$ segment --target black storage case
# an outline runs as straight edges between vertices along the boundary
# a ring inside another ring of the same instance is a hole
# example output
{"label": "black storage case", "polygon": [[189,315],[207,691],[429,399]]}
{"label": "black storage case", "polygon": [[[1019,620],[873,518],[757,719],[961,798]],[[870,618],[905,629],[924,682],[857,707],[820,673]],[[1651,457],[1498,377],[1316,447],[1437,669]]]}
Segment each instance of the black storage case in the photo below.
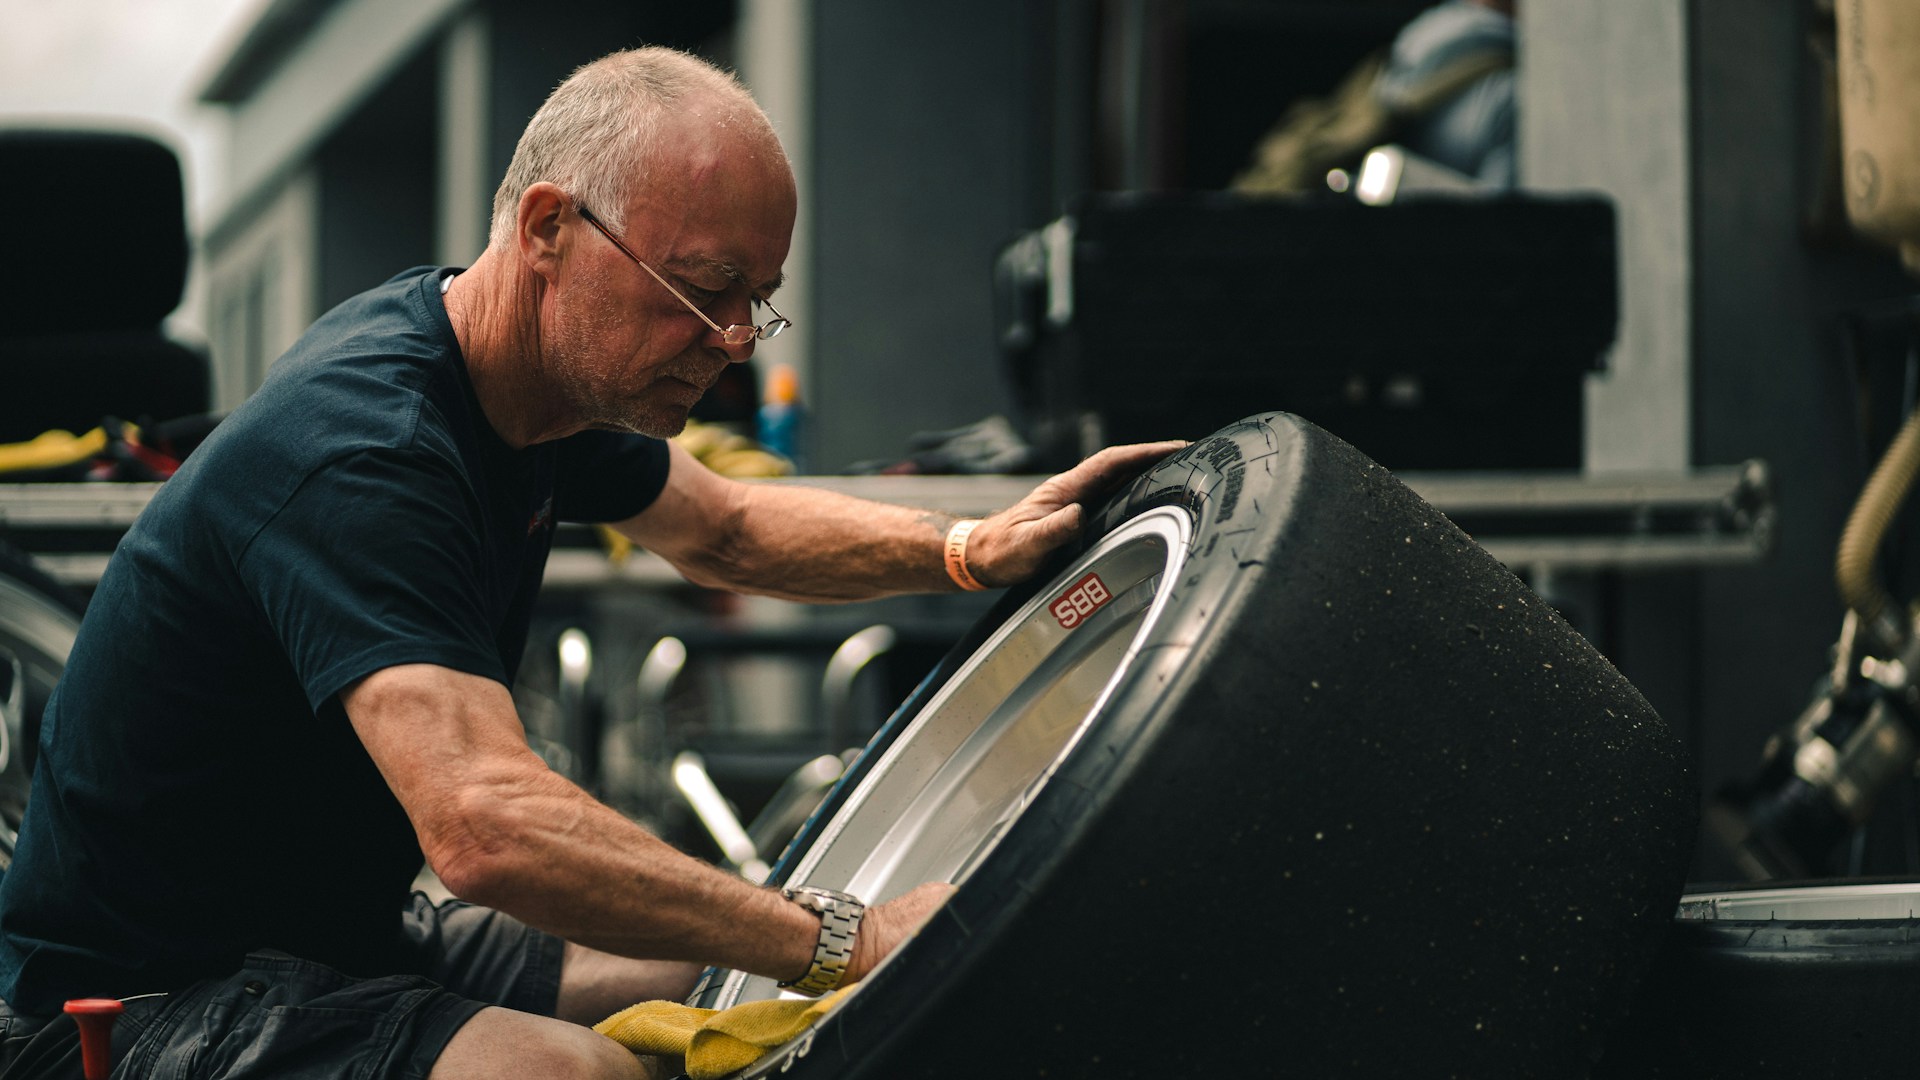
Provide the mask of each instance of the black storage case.
{"label": "black storage case", "polygon": [[1049,466],[1071,461],[1101,443],[1198,436],[1254,409],[1283,409],[1302,415],[1395,469],[1578,468],[1582,459],[1584,375],[1601,367],[1618,319],[1614,209],[1602,198],[1517,196],[1433,199],[1371,207],[1347,200],[1254,201],[1222,193],[1192,195],[1110,194],[1084,197],[1060,222],[1014,241],[998,261],[1001,342],[1032,439]]}

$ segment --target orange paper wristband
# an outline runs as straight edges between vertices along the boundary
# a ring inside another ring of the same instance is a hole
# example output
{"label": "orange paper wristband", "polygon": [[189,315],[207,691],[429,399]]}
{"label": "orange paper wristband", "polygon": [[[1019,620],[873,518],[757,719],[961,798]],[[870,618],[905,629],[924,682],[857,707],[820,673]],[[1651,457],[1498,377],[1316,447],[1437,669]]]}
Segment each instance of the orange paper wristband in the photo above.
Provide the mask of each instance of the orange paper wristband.
{"label": "orange paper wristband", "polygon": [[946,569],[951,579],[965,591],[984,591],[987,587],[978,581],[969,571],[966,561],[966,549],[970,534],[981,523],[981,519],[962,519],[953,524],[946,535],[944,550]]}

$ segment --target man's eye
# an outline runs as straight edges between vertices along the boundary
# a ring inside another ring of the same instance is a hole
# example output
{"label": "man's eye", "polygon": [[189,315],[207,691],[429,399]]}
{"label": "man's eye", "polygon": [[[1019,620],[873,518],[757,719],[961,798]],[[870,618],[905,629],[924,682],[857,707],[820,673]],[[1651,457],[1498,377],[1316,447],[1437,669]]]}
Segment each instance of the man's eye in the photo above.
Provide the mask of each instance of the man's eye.
{"label": "man's eye", "polygon": [[697,305],[704,305],[721,295],[719,290],[706,289],[694,283],[682,280],[681,288],[686,297]]}

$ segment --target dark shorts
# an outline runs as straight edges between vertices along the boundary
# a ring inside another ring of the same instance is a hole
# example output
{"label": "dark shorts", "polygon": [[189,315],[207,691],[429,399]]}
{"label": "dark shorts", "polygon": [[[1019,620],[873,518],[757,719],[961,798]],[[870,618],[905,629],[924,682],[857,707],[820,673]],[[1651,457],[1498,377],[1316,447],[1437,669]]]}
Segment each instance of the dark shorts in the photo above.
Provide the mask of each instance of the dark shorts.
{"label": "dark shorts", "polygon": [[[177,993],[129,998],[113,1032],[114,1078],[220,1078],[224,1080],[393,1077],[425,1078],[453,1034],[478,1011],[492,1004],[550,1017],[557,1003],[564,942],[498,912],[453,901],[436,906],[417,893],[403,919],[418,956],[417,973],[354,979],[325,966],[269,950],[249,955],[242,969],[228,978],[199,982]],[[0,1056],[0,1080],[81,1077],[77,1028],[70,1019],[12,1017],[0,1011],[0,1024],[9,1026]]]}

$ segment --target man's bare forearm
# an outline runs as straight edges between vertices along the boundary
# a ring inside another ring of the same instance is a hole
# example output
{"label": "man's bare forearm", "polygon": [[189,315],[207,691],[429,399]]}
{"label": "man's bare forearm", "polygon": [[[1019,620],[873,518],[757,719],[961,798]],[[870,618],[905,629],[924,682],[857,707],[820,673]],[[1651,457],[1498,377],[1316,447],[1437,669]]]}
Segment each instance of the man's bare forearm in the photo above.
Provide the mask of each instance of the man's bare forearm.
{"label": "man's bare forearm", "polygon": [[719,552],[725,559],[711,566],[721,587],[807,602],[852,601],[899,594],[956,590],[946,572],[941,553],[946,533],[956,519],[950,514],[874,502],[803,485],[745,485],[736,532]]}
{"label": "man's bare forearm", "polygon": [[356,732],[412,820],[429,863],[456,896],[513,914],[527,923],[592,948],[631,957],[718,963],[784,979],[805,973],[819,925],[814,916],[776,894],[679,852],[553,772],[528,748],[509,693],[498,682],[432,665],[406,665],[377,672],[342,694]]}
{"label": "man's bare forearm", "polygon": [[[554,773],[529,748],[505,686],[491,680],[433,665],[415,664],[383,669],[342,692],[343,702],[356,732],[411,820],[430,864],[456,896],[498,909],[577,944],[623,957],[717,964],[787,981],[802,977],[812,964],[821,926],[818,916],[781,896],[681,853]],[[851,983],[864,975],[928,918],[952,889],[935,882],[867,910],[844,978]]]}
{"label": "man's bare forearm", "polygon": [[[902,593],[952,591],[959,587],[947,572],[943,549],[953,515],[877,503],[838,493],[796,485],[752,485],[718,479],[689,459],[677,461],[658,508],[622,525],[631,537],[664,555],[689,579],[703,585],[806,601],[849,601]],[[1011,585],[1032,576],[1050,554],[1077,536],[1089,503],[1184,443],[1172,442],[1111,448],[1046,481],[1018,503],[983,520],[970,538],[966,565],[973,579],[989,587]]]}
{"label": "man's bare forearm", "polygon": [[806,972],[818,919],[775,893],[681,853],[534,760],[513,776],[503,776],[469,792],[475,800],[491,803],[492,809],[469,819],[469,828],[487,831],[484,839],[466,850],[485,852],[482,862],[456,854],[445,872],[456,895],[511,913],[526,922],[581,945],[622,956],[720,964],[788,980]]}

